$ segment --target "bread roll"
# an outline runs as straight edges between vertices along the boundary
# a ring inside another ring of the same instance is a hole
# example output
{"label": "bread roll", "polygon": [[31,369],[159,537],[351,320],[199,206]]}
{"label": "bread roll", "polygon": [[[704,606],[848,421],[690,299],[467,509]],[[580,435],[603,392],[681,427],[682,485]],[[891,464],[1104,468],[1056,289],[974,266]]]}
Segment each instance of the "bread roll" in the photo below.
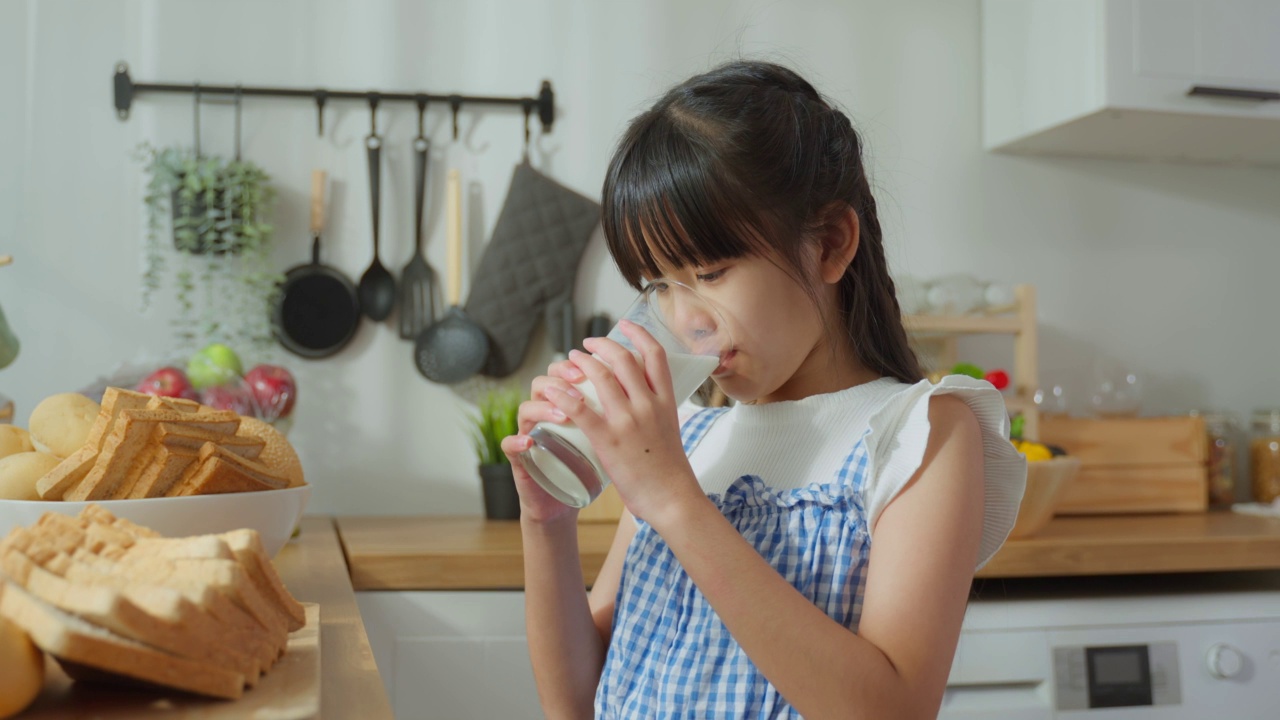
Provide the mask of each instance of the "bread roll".
{"label": "bread roll", "polygon": [[100,411],[99,404],[79,393],[63,393],[48,397],[36,406],[31,415],[28,426],[35,449],[48,452],[60,458],[66,458],[84,445]]}
{"label": "bread roll", "polygon": [[30,435],[27,430],[10,424],[0,424],[0,458],[21,452],[28,452],[35,449],[31,441]]}
{"label": "bread roll", "polygon": [[23,711],[39,694],[44,682],[44,656],[22,629],[0,616],[0,668],[4,668],[0,675],[0,718],[9,718]]}
{"label": "bread roll", "polygon": [[305,484],[302,465],[296,452],[285,436],[269,424],[261,420],[247,416],[241,418],[240,426],[237,434],[243,437],[255,437],[264,441],[265,445],[256,460],[268,468],[272,474],[288,481],[291,488]]}
{"label": "bread roll", "polygon": [[46,453],[32,451],[14,454],[0,459],[0,499],[21,500],[42,500],[36,488],[37,481],[61,462],[58,458]]}

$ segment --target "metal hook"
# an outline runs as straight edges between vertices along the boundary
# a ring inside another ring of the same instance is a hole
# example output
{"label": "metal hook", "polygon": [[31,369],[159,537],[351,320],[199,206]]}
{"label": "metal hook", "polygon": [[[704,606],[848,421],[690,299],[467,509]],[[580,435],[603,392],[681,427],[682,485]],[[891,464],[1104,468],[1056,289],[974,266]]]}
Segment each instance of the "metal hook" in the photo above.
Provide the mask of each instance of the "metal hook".
{"label": "metal hook", "polygon": [[235,110],[235,126],[234,130],[235,152],[235,159],[237,162],[241,161],[241,127],[242,87],[238,83],[235,88],[234,102]]}
{"label": "metal hook", "polygon": [[452,114],[452,125],[453,139],[456,141],[459,135],[459,129],[458,116],[462,103],[462,97],[456,94],[449,97],[449,102]]}
{"label": "metal hook", "polygon": [[521,102],[523,112],[524,126],[523,162],[529,162],[529,152],[531,139],[530,120],[533,107],[533,100],[525,99]]}
{"label": "metal hook", "polygon": [[314,92],[317,112],[317,132],[318,136],[323,136],[324,132],[324,116],[323,112],[327,100],[328,92],[322,89],[319,89]]}
{"label": "metal hook", "polygon": [[201,91],[199,81],[193,82],[194,114],[194,144],[195,156],[198,160],[201,156],[200,145],[200,101]]}
{"label": "metal hook", "polygon": [[428,96],[424,94],[416,94],[415,99],[418,110],[418,136],[421,137],[425,135],[424,128],[424,119],[426,110],[429,100]]}
{"label": "metal hook", "polygon": [[377,136],[376,121],[376,113],[380,98],[379,94],[375,92],[368,93],[368,98],[371,114],[371,129],[370,136]]}

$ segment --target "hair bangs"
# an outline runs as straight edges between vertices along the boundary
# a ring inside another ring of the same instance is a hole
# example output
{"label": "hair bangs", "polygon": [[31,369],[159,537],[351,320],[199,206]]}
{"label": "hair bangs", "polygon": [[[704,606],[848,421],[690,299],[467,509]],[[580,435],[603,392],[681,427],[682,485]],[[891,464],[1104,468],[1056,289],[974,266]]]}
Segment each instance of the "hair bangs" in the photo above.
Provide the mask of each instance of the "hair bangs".
{"label": "hair bangs", "polygon": [[618,153],[606,179],[603,210],[604,228],[610,251],[625,281],[640,289],[645,279],[659,277],[669,270],[708,266],[720,261],[769,251],[764,239],[766,219],[741,186],[713,158],[709,150],[681,129],[662,119],[639,132],[628,133],[623,152]]}

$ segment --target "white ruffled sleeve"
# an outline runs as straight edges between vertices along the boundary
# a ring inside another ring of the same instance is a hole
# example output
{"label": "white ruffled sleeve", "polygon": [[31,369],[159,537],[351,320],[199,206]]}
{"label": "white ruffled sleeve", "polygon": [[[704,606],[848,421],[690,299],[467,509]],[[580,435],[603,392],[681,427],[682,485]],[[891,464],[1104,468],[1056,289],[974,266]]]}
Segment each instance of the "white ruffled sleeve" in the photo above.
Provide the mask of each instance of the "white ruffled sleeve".
{"label": "white ruffled sleeve", "polygon": [[930,434],[929,401],[934,395],[953,394],[964,400],[978,418],[983,442],[985,483],[984,518],[977,565],[980,569],[1000,548],[1014,524],[1026,483],[1026,460],[1009,441],[1009,421],[1003,397],[989,382],[962,376],[946,376],[937,384],[924,380],[899,392],[872,416],[867,442],[871,465],[863,495],[870,527],[874,527],[880,513],[897,496],[919,468]]}

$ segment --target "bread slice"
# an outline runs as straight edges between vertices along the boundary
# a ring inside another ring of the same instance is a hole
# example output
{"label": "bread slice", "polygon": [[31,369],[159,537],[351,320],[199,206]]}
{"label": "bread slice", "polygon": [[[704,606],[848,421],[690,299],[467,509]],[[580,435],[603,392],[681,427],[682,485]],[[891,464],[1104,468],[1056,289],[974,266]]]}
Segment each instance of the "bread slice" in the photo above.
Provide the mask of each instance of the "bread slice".
{"label": "bread slice", "polygon": [[136,499],[158,497],[164,496],[182,477],[185,472],[198,463],[198,451],[182,447],[161,445],[153,448],[149,459],[143,471],[131,488],[126,497]]}
{"label": "bread slice", "polygon": [[218,698],[235,699],[242,695],[245,679],[241,674],[212,665],[167,653],[117,635],[49,605],[12,583],[8,583],[0,600],[0,614],[21,627],[38,647],[57,658],[142,681]]}
{"label": "bread slice", "polygon": [[257,459],[265,446],[265,442],[259,438],[228,435],[206,431],[187,424],[161,423],[156,429],[156,440],[165,446],[189,449],[193,452],[198,452],[205,443],[212,442],[241,457],[252,460]]}
{"label": "bread slice", "polygon": [[132,536],[135,540],[161,537],[159,533],[146,527],[137,524],[123,518],[119,518],[109,511],[96,504],[89,504],[81,512],[78,519],[88,522],[112,526]]}
{"label": "bread slice", "polygon": [[127,552],[117,561],[120,567],[135,566],[145,570],[161,584],[173,587],[186,583],[203,584],[227,596],[237,605],[249,613],[273,639],[278,635],[282,642],[287,632],[286,625],[274,607],[262,596],[238,562],[219,558],[191,558],[187,557],[163,558],[143,550],[138,552]]}
{"label": "bread slice", "polygon": [[219,642],[211,642],[199,633],[199,621],[193,607],[175,594],[168,598],[169,606],[156,611],[155,602],[151,611],[145,610],[122,591],[112,587],[75,585],[64,578],[38,566],[22,553],[13,552],[0,559],[5,572],[35,597],[60,609],[118,634],[179,656],[224,668],[256,680],[258,669],[257,663],[247,655]]}
{"label": "bread slice", "polygon": [[264,466],[254,461],[243,458],[210,441],[201,447],[198,467],[187,470],[177,484],[170,488],[168,495],[173,496],[235,492],[246,492],[287,488],[287,482],[275,476]]}
{"label": "bread slice", "polygon": [[171,410],[193,414],[199,412],[202,406],[199,402],[183,398],[155,396],[150,398],[144,409],[153,410]]}
{"label": "bread slice", "polygon": [[37,481],[36,490],[43,500],[62,500],[66,492],[81,482],[89,473],[98,455],[97,447],[91,444],[87,444],[66,458]]}
{"label": "bread slice", "polygon": [[116,387],[108,387],[104,393],[99,414],[86,440],[86,446],[91,446],[97,449],[101,449],[106,437],[122,411],[143,409],[148,406],[152,396]]}
{"label": "bread slice", "polygon": [[295,631],[304,626],[306,621],[305,609],[286,588],[266,552],[259,535],[256,531],[248,529],[240,529],[219,535],[235,556],[264,597],[268,598],[288,619],[288,631]]}

